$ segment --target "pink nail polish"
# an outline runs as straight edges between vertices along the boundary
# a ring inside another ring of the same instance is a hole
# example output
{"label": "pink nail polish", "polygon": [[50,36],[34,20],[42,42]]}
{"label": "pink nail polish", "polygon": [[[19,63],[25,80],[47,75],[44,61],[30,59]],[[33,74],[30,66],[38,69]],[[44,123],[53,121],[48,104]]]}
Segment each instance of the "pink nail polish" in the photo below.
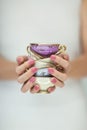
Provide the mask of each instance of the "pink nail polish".
{"label": "pink nail polish", "polygon": [[55,60],[56,58],[56,56],[54,55],[52,55],[50,56],[51,60]]}
{"label": "pink nail polish", "polygon": [[52,68],[48,68],[48,72],[52,74],[53,72],[54,74],[54,70]]}
{"label": "pink nail polish", "polygon": [[35,90],[39,90],[39,86],[37,84],[34,88]]}
{"label": "pink nail polish", "polygon": [[64,55],[64,59],[69,60],[69,56],[68,55]]}
{"label": "pink nail polish", "polygon": [[36,67],[34,67],[30,70],[34,73],[38,70]]}
{"label": "pink nail polish", "polygon": [[55,89],[55,87],[51,87],[47,90],[50,92],[53,92]]}
{"label": "pink nail polish", "polygon": [[17,59],[18,63],[22,62],[21,61],[21,58],[20,57]]}
{"label": "pink nail polish", "polygon": [[51,81],[52,83],[56,83],[57,81],[54,77]]}
{"label": "pink nail polish", "polygon": [[33,82],[32,83],[35,81],[35,77],[33,77],[29,79],[29,82]]}
{"label": "pink nail polish", "polygon": [[34,64],[34,60],[30,59],[28,62],[29,66],[30,65]]}

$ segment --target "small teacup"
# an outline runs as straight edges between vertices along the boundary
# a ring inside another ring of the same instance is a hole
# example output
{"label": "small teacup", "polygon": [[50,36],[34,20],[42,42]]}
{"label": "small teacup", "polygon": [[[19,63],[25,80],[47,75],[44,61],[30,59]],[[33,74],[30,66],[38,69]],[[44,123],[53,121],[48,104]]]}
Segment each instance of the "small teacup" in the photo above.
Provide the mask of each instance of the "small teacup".
{"label": "small teacup", "polygon": [[34,66],[38,68],[38,70],[34,75],[36,78],[36,82],[34,82],[40,86],[40,91],[37,93],[49,93],[48,88],[50,88],[55,87],[53,83],[50,80],[51,77],[53,77],[50,73],[49,75],[48,68],[51,68],[49,67],[53,68],[52,67],[54,68],[58,70],[61,69],[62,71],[61,66],[57,65],[59,64],[55,65],[53,61],[50,60],[50,56],[53,55],[60,55],[60,54],[65,52],[66,48],[65,45],[63,45],[56,43],[57,44],[51,43],[50,44],[44,43],[31,43],[29,44],[31,45],[27,46],[27,50],[29,57],[30,57],[35,60],[35,64]]}

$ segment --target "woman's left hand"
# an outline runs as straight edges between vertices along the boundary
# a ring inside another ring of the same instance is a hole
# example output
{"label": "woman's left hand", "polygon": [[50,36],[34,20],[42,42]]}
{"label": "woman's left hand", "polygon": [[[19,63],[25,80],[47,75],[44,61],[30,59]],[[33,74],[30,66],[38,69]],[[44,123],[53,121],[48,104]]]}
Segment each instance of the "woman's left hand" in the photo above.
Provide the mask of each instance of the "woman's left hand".
{"label": "woman's left hand", "polygon": [[[69,60],[69,56],[65,54],[61,54],[60,56],[55,55],[51,55],[50,59],[53,61],[55,62],[53,63],[60,65],[63,69],[65,71],[61,72],[53,68],[48,68],[48,70],[51,75],[53,75],[52,79],[51,77],[51,82],[56,86],[63,87],[64,85],[64,81],[66,81],[68,77],[68,72],[69,72],[71,67],[70,64]],[[54,89],[52,88],[53,89],[49,88],[48,91],[50,92],[54,91],[55,87]]]}

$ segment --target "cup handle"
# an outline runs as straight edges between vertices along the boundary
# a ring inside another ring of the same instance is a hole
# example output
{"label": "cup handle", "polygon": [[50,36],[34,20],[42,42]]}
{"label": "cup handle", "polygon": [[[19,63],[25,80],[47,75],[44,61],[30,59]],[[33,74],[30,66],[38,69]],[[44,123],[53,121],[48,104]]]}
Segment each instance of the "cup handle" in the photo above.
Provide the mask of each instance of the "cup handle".
{"label": "cup handle", "polygon": [[30,46],[27,46],[27,51],[29,55],[30,51],[28,50],[30,50]]}

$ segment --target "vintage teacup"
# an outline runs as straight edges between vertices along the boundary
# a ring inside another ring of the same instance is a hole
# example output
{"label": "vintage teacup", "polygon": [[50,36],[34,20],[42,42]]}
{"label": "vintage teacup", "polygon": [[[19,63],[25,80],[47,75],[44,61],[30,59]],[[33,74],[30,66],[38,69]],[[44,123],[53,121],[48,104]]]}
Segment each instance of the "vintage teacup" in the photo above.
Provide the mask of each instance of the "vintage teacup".
{"label": "vintage teacup", "polygon": [[40,90],[39,93],[49,93],[48,90],[49,87],[55,87],[53,83],[50,80],[50,79],[52,76],[53,75],[49,74],[48,69],[50,67],[52,67],[60,71],[64,69],[63,68],[57,64],[55,66],[54,62],[51,61],[49,57],[53,54],[57,55],[61,55],[60,54],[65,52],[66,48],[65,46],[57,43],[55,44],[51,43],[53,44],[49,43],[51,44],[43,43],[31,43],[29,44],[31,45],[27,46],[27,50],[29,57],[30,57],[35,60],[35,64],[34,66],[38,68],[38,70],[35,74],[34,76],[36,77],[36,82],[34,82],[40,86]]}

